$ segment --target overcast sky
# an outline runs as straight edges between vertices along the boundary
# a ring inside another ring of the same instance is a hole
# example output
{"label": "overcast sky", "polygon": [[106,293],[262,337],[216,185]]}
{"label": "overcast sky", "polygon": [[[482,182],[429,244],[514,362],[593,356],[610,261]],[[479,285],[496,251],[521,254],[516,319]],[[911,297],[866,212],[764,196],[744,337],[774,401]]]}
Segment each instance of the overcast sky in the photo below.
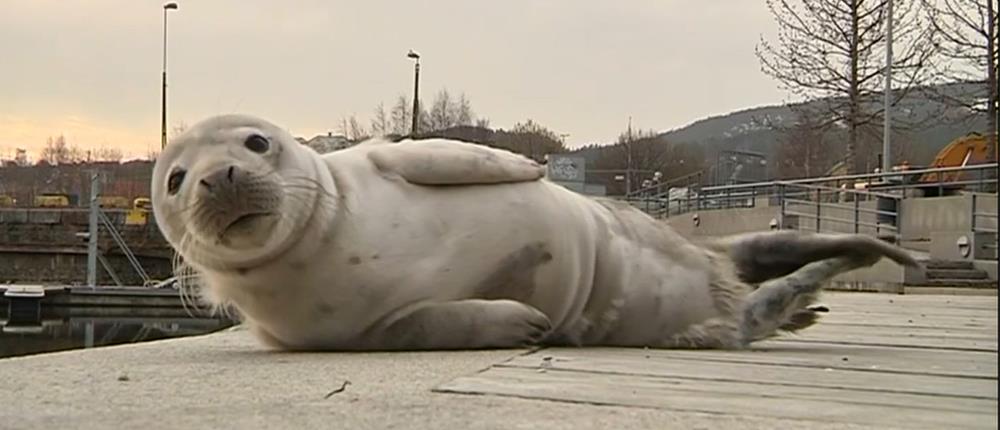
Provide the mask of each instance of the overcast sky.
{"label": "overcast sky", "polygon": [[[465,92],[478,115],[489,117],[493,127],[506,127],[530,118],[568,136],[571,146],[613,140],[632,117],[637,128],[668,130],[707,116],[784,100],[774,82],[760,72],[753,50],[761,35],[773,35],[775,26],[762,0],[514,0],[502,1],[440,0],[436,1],[332,0],[179,0],[180,8],[169,15],[169,124],[193,123],[213,114],[240,112],[261,116],[303,137],[336,130],[340,118],[353,114],[366,121],[380,100],[390,107],[399,94],[412,95],[412,63],[404,56],[411,47],[422,55],[421,95],[429,97],[445,86],[453,93]],[[0,157],[9,156],[17,146],[37,151],[50,135],[64,134],[69,142],[82,147],[116,146],[138,156],[159,145],[159,111],[163,2],[142,0],[0,0]]]}

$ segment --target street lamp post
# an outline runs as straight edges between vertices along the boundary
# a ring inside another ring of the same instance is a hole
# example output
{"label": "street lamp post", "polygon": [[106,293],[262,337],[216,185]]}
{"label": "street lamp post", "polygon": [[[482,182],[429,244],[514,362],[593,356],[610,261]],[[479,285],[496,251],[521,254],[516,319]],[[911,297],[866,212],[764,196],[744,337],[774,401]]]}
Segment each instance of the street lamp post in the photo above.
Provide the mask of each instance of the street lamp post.
{"label": "street lamp post", "polygon": [[419,103],[418,99],[420,62],[419,64],[420,55],[412,50],[407,53],[407,58],[413,59],[415,62],[414,77],[414,93],[412,117],[411,135],[415,137],[418,132],[419,110]]}
{"label": "street lamp post", "polygon": [[167,139],[167,135],[166,126],[167,122],[166,105],[167,78],[166,64],[167,66],[167,15],[169,10],[178,10],[178,5],[174,2],[169,2],[163,5],[163,52],[162,75],[161,111],[161,150],[166,147]]}
{"label": "street lamp post", "polygon": [[892,167],[891,150],[891,109],[892,91],[893,35],[893,0],[887,1],[887,14],[886,53],[886,61],[884,73],[884,112],[882,160],[881,167],[883,174],[889,173]]}

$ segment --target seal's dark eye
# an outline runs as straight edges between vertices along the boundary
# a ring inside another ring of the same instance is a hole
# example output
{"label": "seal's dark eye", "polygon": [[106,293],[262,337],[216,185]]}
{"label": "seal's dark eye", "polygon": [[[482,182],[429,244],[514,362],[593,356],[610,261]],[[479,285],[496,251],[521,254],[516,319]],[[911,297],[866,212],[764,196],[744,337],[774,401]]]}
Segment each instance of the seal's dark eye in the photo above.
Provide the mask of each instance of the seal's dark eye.
{"label": "seal's dark eye", "polygon": [[248,136],[245,142],[245,146],[250,150],[257,153],[263,153],[267,151],[269,147],[269,141],[265,137],[255,134]]}
{"label": "seal's dark eye", "polygon": [[183,181],[186,174],[186,171],[182,169],[175,169],[170,175],[168,179],[168,194],[173,195],[177,193]]}

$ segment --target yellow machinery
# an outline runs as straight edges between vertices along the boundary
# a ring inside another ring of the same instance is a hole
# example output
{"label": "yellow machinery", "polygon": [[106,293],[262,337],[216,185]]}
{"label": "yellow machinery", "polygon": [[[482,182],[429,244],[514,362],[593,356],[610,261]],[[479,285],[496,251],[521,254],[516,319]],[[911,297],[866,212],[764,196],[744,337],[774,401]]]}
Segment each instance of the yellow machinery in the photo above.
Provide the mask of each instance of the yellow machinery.
{"label": "yellow machinery", "polygon": [[[893,171],[900,172],[937,168],[956,167],[968,166],[987,163],[988,145],[986,135],[973,132],[952,141],[938,152],[933,162],[926,166],[911,166],[905,161],[892,167]],[[902,179],[908,183],[915,184],[928,196],[936,195],[943,192],[947,194],[964,186],[947,185],[962,180],[970,181],[978,179],[978,173],[954,171],[955,172],[927,173],[917,176],[907,176]],[[857,189],[875,188],[886,183],[880,181],[869,184],[868,181],[857,181],[853,184],[846,184],[841,187]],[[826,172],[826,176],[847,175],[847,167],[842,161],[832,167]],[[998,153],[994,153],[994,160],[998,159]],[[944,186],[937,186],[938,183],[944,183]]]}
{"label": "yellow machinery", "polygon": [[13,207],[16,205],[16,201],[12,196],[6,195],[0,195],[0,207]]}
{"label": "yellow machinery", "polygon": [[147,211],[147,212],[152,210],[151,198],[146,197],[139,197],[134,200],[133,205],[133,209]]}
{"label": "yellow machinery", "polygon": [[142,197],[134,199],[132,208],[127,213],[125,223],[127,225],[146,225],[148,218],[148,213],[152,210],[150,198],[145,197]]}
{"label": "yellow machinery", "polygon": [[62,194],[42,194],[34,197],[34,206],[39,207],[45,207],[49,208],[56,207],[69,207],[69,196]]}
{"label": "yellow machinery", "polygon": [[[939,152],[932,163],[924,168],[933,168],[956,167],[986,163],[988,159],[988,144],[986,135],[973,132],[952,141]],[[926,173],[919,178],[918,183],[930,183],[958,181],[962,172],[955,172],[933,173]],[[997,160],[997,148],[995,147],[993,160]]]}
{"label": "yellow machinery", "polygon": [[128,209],[130,207],[128,199],[126,197],[118,196],[98,196],[98,202],[100,207],[103,208]]}

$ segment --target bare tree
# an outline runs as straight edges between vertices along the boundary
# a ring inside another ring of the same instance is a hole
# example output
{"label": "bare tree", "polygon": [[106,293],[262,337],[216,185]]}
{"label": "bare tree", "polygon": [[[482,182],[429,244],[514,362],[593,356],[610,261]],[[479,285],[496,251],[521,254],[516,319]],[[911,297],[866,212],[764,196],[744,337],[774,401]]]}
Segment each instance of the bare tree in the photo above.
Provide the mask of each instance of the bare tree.
{"label": "bare tree", "polygon": [[545,155],[555,153],[564,152],[565,148],[558,134],[544,126],[528,118],[525,122],[515,124],[509,132],[498,132],[493,146],[504,148],[519,153],[537,161],[543,161]]}
{"label": "bare tree", "polygon": [[456,101],[446,89],[442,89],[435,98],[430,111],[427,131],[435,131],[442,130],[458,126],[468,126],[473,125],[475,118],[470,102],[463,92]]}
{"label": "bare tree", "polygon": [[610,161],[619,168],[624,170],[625,194],[629,193],[639,188],[641,178],[649,177],[656,172],[661,172],[666,166],[671,146],[653,130],[633,130],[630,119],[628,129],[619,135],[614,151],[609,154],[613,158],[605,161]]}
{"label": "bare tree", "polygon": [[39,161],[43,161],[48,164],[53,165],[78,163],[84,159],[84,155],[79,149],[74,146],[66,144],[65,136],[61,135],[55,138],[49,137],[41,153]]}
{"label": "bare tree", "polygon": [[366,129],[364,125],[360,123],[353,114],[350,118],[348,125],[349,126],[347,135],[349,139],[356,142],[361,141],[367,139],[371,137],[371,133]]}
{"label": "bare tree", "polygon": [[475,119],[475,115],[472,109],[471,104],[463,92],[459,97],[458,101],[453,106],[453,111],[451,115],[454,118],[456,125],[463,126],[472,125]]}
{"label": "bare tree", "polygon": [[380,102],[374,110],[374,116],[371,122],[371,134],[375,136],[384,136],[393,133],[392,123],[384,108],[384,104]]}
{"label": "bare tree", "polygon": [[797,106],[793,109],[796,113],[796,119],[795,124],[782,131],[777,153],[777,174],[782,178],[796,178],[823,175],[829,167],[840,161],[843,154],[837,155],[831,146],[829,129],[831,125],[823,123],[820,115],[805,106]]}
{"label": "bare tree", "polygon": [[102,162],[111,162],[120,163],[124,158],[124,154],[122,150],[117,148],[101,147],[91,152],[91,161]]}
{"label": "bare tree", "polygon": [[[764,73],[776,79],[781,87],[800,99],[822,99],[824,108],[822,125],[837,125],[846,129],[848,134],[845,161],[853,172],[864,171],[866,165],[875,165],[875,145],[861,140],[863,127],[876,127],[881,124],[883,111],[880,103],[884,84],[884,67],[886,10],[887,0],[768,0],[767,4],[778,25],[777,41],[772,43],[762,39],[756,50]],[[917,0],[893,0],[894,4],[893,88],[894,104],[904,99],[909,92],[929,79],[929,64],[933,50],[928,29],[914,5]],[[895,116],[894,121],[903,119]]]}
{"label": "bare tree", "polygon": [[[474,124],[488,129],[488,121],[482,124],[477,123],[470,102],[463,92],[456,101],[446,89],[442,89],[438,93],[431,105],[430,111],[426,110],[422,101],[418,101],[418,126],[421,135],[458,126],[470,126]],[[375,116],[372,121],[371,132],[377,135],[409,135],[412,131],[412,105],[405,95],[400,95],[387,116],[381,102],[375,109]]]}
{"label": "bare tree", "polygon": [[365,127],[360,122],[354,114],[349,117],[345,117],[341,119],[341,123],[339,129],[340,133],[346,137],[350,142],[359,142],[372,136]]}
{"label": "bare tree", "polygon": [[427,111],[423,102],[423,101],[418,100],[417,106],[418,112],[418,134],[422,134],[429,131],[433,130],[431,117],[430,112]]}
{"label": "bare tree", "polygon": [[959,105],[975,113],[986,113],[990,131],[987,135],[988,143],[988,159],[992,160],[996,152],[998,100],[998,53],[1000,32],[997,28],[999,21],[1000,8],[995,0],[921,0],[936,37],[938,54],[950,61],[943,63],[938,75],[948,81],[971,82],[982,83],[982,88],[975,92],[980,96],[982,89],[986,91],[986,104],[982,103],[982,98],[967,94],[950,95],[937,93],[953,105]]}
{"label": "bare tree", "polygon": [[392,126],[391,130],[393,134],[402,135],[407,135],[410,131],[412,118],[412,114],[409,99],[404,95],[400,95],[390,113],[391,122]]}
{"label": "bare tree", "polygon": [[64,153],[67,149],[65,147],[65,141],[63,135],[55,139],[51,136],[47,138],[45,147],[42,150],[39,157],[39,162],[44,162],[48,164],[57,164],[58,160],[65,157]]}
{"label": "bare tree", "polygon": [[432,105],[429,115],[429,127],[426,131],[442,130],[454,126],[456,122],[453,116],[454,110],[452,106],[451,96],[446,89],[442,89],[436,96]]}
{"label": "bare tree", "polygon": [[[596,148],[597,156],[594,162],[594,169],[601,172],[593,180],[604,183],[609,194],[627,194],[641,189],[648,179],[650,186],[663,184],[674,178],[682,177],[701,170],[704,164],[704,149],[702,144],[674,144],[653,130],[634,130],[630,128],[620,134],[616,144]],[[665,191],[661,189],[655,191]]]}

